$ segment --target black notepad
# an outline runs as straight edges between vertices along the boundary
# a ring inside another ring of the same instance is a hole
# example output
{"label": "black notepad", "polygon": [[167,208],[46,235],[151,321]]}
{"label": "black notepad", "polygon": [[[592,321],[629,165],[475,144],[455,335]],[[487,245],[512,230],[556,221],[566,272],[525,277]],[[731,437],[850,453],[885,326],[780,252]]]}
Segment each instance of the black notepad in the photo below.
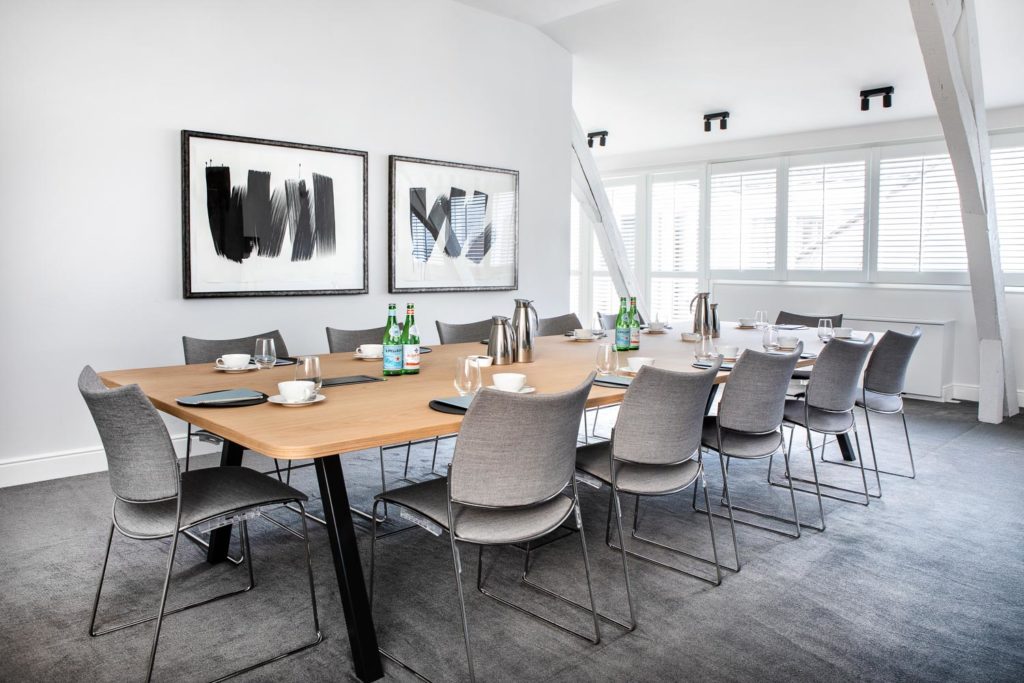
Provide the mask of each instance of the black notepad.
{"label": "black notepad", "polygon": [[440,412],[455,414],[464,414],[467,410],[475,395],[448,397],[431,400],[428,407]]}
{"label": "black notepad", "polygon": [[594,379],[593,383],[600,386],[604,386],[614,388],[624,388],[629,386],[633,378],[616,375],[609,375],[607,376],[600,376]]}
{"label": "black notepad", "polygon": [[383,378],[364,375],[355,375],[353,376],[347,376],[331,378],[324,378],[322,381],[322,387],[328,387],[339,386],[351,384],[385,381]]}
{"label": "black notepad", "polygon": [[[699,369],[709,369],[712,367],[712,363],[705,361],[697,361],[693,363],[692,362],[692,366]],[[728,371],[734,368],[734,362],[723,362],[720,367],[720,371]]]}
{"label": "black notepad", "polygon": [[176,402],[181,405],[192,407],[237,407],[261,404],[267,401],[267,395],[262,392],[244,388],[240,389],[221,390],[177,398]]}

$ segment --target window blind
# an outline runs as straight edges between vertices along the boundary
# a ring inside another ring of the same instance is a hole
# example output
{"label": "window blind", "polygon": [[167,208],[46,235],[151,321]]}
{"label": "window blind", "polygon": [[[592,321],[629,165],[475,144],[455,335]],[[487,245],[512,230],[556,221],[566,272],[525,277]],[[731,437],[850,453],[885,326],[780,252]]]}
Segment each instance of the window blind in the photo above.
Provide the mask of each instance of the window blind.
{"label": "window blind", "polygon": [[882,160],[879,168],[878,270],[919,272],[950,271],[965,271],[967,267],[958,189],[948,154]]}
{"label": "window blind", "polygon": [[651,313],[654,318],[665,321],[676,321],[690,318],[689,303],[698,291],[698,281],[696,277],[675,277],[651,276]]}
{"label": "window blind", "polygon": [[651,272],[663,271],[696,273],[698,267],[700,207],[701,184],[699,179],[668,181],[656,181],[651,184]]}
{"label": "window blind", "polygon": [[991,154],[993,182],[996,204],[996,214],[1000,245],[1001,261],[1004,273],[1024,273],[1024,147],[993,149]]}
{"label": "window blind", "polygon": [[788,176],[788,206],[787,261],[789,270],[831,271],[836,270],[860,271],[863,265],[865,187],[865,161],[841,163],[791,167]]}
{"label": "window blind", "polygon": [[[636,268],[636,250],[637,208],[638,187],[636,183],[606,186],[606,191],[625,249],[628,261],[632,267]],[[599,243],[595,238],[593,248],[594,272],[608,272]]]}
{"label": "window blind", "polygon": [[712,174],[710,190],[710,266],[712,270],[770,270],[775,268],[776,197],[776,170],[751,171],[753,172]]}

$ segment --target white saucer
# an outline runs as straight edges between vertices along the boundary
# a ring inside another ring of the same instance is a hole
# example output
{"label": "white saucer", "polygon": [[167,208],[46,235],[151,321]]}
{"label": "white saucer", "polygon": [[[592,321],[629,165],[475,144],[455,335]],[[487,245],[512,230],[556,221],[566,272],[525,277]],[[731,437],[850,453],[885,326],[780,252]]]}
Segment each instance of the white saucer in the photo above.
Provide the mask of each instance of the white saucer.
{"label": "white saucer", "polygon": [[755,325],[748,326],[738,325],[737,324],[736,329],[746,330],[750,330],[757,329]]}
{"label": "white saucer", "polygon": [[600,337],[596,337],[585,338],[569,337],[569,341],[580,342],[591,342],[595,341]]}
{"label": "white saucer", "polygon": [[738,360],[738,356],[733,357],[723,356],[723,362],[735,362]]}
{"label": "white saucer", "polygon": [[649,329],[644,331],[645,334],[655,334],[653,335],[667,334],[667,330],[663,329],[664,330],[653,330]]}
{"label": "white saucer", "polygon": [[353,358],[360,360],[371,361],[379,361],[383,359],[382,355],[378,356],[374,356],[362,355],[357,353],[353,353]]}
{"label": "white saucer", "polygon": [[291,403],[285,401],[282,395],[269,396],[268,401],[271,403],[277,404],[286,407],[299,407],[311,405],[326,400],[326,395],[322,394],[318,394],[314,399],[307,401]]}
{"label": "white saucer", "polygon": [[[524,386],[517,392],[505,392],[507,393],[511,393],[528,394],[536,392],[536,388],[531,386]],[[505,391],[500,389],[495,385],[488,385],[487,389],[488,388],[493,389],[500,391]]]}
{"label": "white saucer", "polygon": [[231,374],[242,373],[260,369],[255,364],[251,364],[242,368],[233,368],[219,367],[214,364],[214,370]]}

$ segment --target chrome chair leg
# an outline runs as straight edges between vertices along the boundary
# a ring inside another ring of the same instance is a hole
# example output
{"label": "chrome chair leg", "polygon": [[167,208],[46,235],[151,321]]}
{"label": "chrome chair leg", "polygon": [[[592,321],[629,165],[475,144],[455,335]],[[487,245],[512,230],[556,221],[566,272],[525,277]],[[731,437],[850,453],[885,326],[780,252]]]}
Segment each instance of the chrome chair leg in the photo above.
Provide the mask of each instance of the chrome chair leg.
{"label": "chrome chair leg", "polygon": [[[871,411],[865,410],[865,416],[867,424],[869,437],[869,444],[871,445],[874,468],[864,468],[875,472],[877,480],[879,474],[883,474],[911,479],[916,479],[916,469],[909,437],[905,412],[901,410],[899,414],[902,420],[903,428],[908,451],[911,473],[909,474],[887,470],[881,470],[878,466],[873,441],[873,437],[869,414]],[[851,463],[838,461],[828,460],[829,464],[853,467]],[[881,491],[881,486],[879,480],[879,491]]]}
{"label": "chrome chair leg", "polygon": [[176,519],[175,532],[172,536],[170,549],[168,557],[167,568],[161,598],[159,610],[155,618],[156,620],[155,629],[148,664],[146,679],[147,683],[151,681],[162,623],[164,615],[169,588],[172,569],[177,546],[178,533],[177,528],[178,524]]}
{"label": "chrome chair leg", "polygon": [[454,536],[449,532],[450,543],[453,559],[453,564],[459,601],[467,659],[469,677],[471,682],[475,682],[471,640],[465,603],[462,581],[462,565],[461,560]]}
{"label": "chrome chair leg", "polygon": [[[875,496],[868,491],[866,479],[866,469],[863,464],[863,457],[859,442],[859,435],[855,425],[851,430],[854,435],[857,454],[857,465],[849,464],[847,466],[860,468],[862,477],[863,490],[853,489],[827,483],[821,481],[817,471],[816,462],[810,430],[806,431],[808,449],[811,456],[811,461],[814,478],[808,479],[789,475],[788,470],[785,477],[790,480],[814,485],[814,491],[800,487],[795,490],[805,493],[815,493],[819,498],[819,507],[822,517],[822,525],[824,526],[823,507],[820,498],[827,498],[843,502],[868,506],[872,497],[880,497],[880,493]],[[823,487],[835,491],[840,491],[865,497],[863,502],[821,491]],[[824,451],[828,438],[828,434],[823,434],[822,448]],[[782,487],[784,484],[770,480],[772,486]],[[827,459],[825,464],[842,464]]]}

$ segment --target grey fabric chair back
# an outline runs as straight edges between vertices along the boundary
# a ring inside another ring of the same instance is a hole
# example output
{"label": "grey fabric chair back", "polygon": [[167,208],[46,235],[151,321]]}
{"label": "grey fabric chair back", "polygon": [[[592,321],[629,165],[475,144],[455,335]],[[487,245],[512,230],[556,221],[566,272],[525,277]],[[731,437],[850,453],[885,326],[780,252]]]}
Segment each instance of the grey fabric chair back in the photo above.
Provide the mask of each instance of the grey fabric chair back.
{"label": "grey fabric chair back", "polygon": [[80,374],[78,382],[79,389],[90,411],[102,441],[108,465],[110,485],[116,497],[129,502],[151,502],[175,497],[178,492],[180,474],[176,456],[165,425],[158,412],[136,384],[113,389],[107,388],[92,368],[87,365]]}
{"label": "grey fabric chair back", "polygon": [[326,327],[326,332],[330,353],[354,352],[361,344],[381,344],[386,327],[357,330],[344,330]]}
{"label": "grey fabric chair back", "polygon": [[632,381],[620,407],[612,437],[612,450],[616,459],[633,463],[670,465],[683,462],[692,456],[700,446],[703,420],[709,395],[721,362],[720,356],[709,370],[697,372],[675,372],[644,365]]}
{"label": "grey fabric chair back", "polygon": [[884,394],[900,394],[904,389],[906,374],[914,351],[922,335],[922,329],[917,325],[909,335],[889,330],[884,334],[872,352],[867,364],[864,375],[864,388],[869,391]]}
{"label": "grey fabric chair back", "polygon": [[769,354],[747,349],[738,359],[725,384],[718,410],[718,423],[722,428],[741,432],[761,434],[777,430],[781,426],[787,391],[792,375],[803,349],[801,341],[791,354]]}
{"label": "grey fabric chair back", "polygon": [[583,327],[577,315],[572,313],[562,315],[550,318],[543,318],[539,320],[539,327],[538,336],[561,335]]}
{"label": "grey fabric chair back", "polygon": [[185,360],[186,364],[198,364],[215,362],[223,354],[240,353],[254,354],[256,339],[269,337],[274,339],[276,353],[278,357],[288,356],[288,351],[282,336],[278,330],[273,330],[265,333],[235,339],[215,340],[203,339],[184,336],[182,338]]}
{"label": "grey fabric chair back", "polygon": [[480,321],[466,324],[450,324],[439,321],[435,321],[441,345],[485,340],[489,337],[492,323],[492,318]]}
{"label": "grey fabric chair back", "polygon": [[578,428],[594,376],[592,372],[583,383],[569,391],[555,394],[523,395],[483,388],[470,405],[459,431],[450,472],[450,490],[453,501],[470,505],[492,507],[515,507],[532,505],[552,498],[564,489],[574,475]]}
{"label": "grey fabric chair back", "polygon": [[843,322],[843,314],[831,315],[823,315],[817,316],[797,314],[781,310],[776,319],[776,324],[803,325],[812,328],[817,328],[819,320],[823,318],[831,320],[833,327],[841,327]]}
{"label": "grey fabric chair back", "polygon": [[839,339],[834,339],[819,353],[806,392],[806,399],[808,406],[828,411],[843,412],[852,410],[856,399],[860,376],[874,343],[874,336],[869,334],[863,342]]}
{"label": "grey fabric chair back", "polygon": [[602,329],[607,330],[615,329],[615,325],[618,313],[607,314],[598,312],[598,316]]}

